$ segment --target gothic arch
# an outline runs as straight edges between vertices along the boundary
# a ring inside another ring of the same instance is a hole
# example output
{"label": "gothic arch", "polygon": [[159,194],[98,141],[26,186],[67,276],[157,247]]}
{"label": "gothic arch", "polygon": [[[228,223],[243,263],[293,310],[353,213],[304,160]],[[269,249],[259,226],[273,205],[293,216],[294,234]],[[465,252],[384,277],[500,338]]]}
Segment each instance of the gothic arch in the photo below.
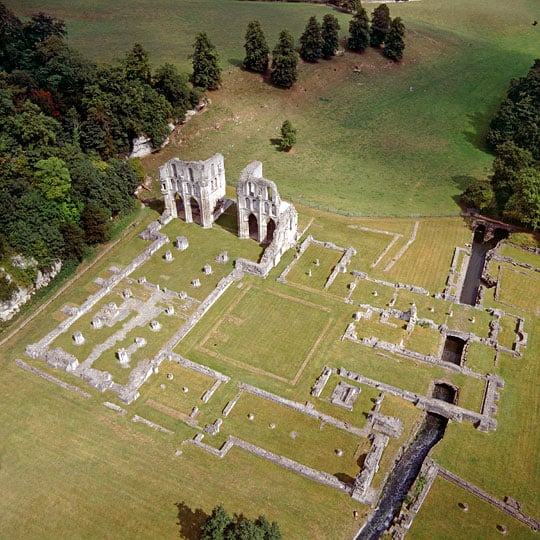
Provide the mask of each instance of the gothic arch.
{"label": "gothic arch", "polygon": [[254,213],[250,213],[248,218],[249,232],[249,237],[258,241],[259,239],[259,226],[257,218]]}

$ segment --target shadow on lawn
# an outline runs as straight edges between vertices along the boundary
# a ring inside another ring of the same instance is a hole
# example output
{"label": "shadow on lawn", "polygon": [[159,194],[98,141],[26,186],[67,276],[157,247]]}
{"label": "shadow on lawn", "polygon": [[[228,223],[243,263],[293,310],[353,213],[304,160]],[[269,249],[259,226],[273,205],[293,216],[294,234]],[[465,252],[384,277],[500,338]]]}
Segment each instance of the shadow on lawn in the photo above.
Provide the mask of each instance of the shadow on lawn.
{"label": "shadow on lawn", "polygon": [[178,521],[180,537],[189,540],[199,540],[201,533],[201,529],[209,516],[201,508],[193,510],[183,502],[174,503],[178,510]]}

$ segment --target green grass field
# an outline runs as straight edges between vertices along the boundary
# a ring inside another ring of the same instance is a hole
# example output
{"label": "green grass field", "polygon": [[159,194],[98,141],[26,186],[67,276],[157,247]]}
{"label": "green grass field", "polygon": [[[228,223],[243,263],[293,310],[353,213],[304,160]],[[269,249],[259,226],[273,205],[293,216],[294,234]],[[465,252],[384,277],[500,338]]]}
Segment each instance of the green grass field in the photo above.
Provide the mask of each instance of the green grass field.
{"label": "green grass field", "polygon": [[[195,531],[214,505],[224,501],[229,512],[242,512],[253,519],[262,512],[279,522],[286,538],[351,538],[358,524],[351,516],[354,509],[364,516],[366,508],[345,495],[323,487],[235,448],[222,461],[182,442],[200,432],[187,417],[198,406],[198,428],[216,421],[243,381],[302,404],[309,401],[316,410],[359,428],[366,427],[366,417],[380,391],[364,385],[351,412],[329,402],[340,376],[333,375],[319,398],[310,395],[311,387],[325,365],[343,367],[388,384],[426,395],[434,380],[445,380],[459,387],[459,405],[480,412],[484,387],[482,380],[377,351],[340,338],[356,307],[322,290],[323,277],[316,288],[292,281],[285,285],[275,280],[292,257],[290,252],[265,281],[247,276],[239,287],[233,285],[174,350],[181,355],[228,375],[232,380],[221,385],[207,404],[201,398],[214,383],[212,378],[166,361],[141,389],[141,397],[128,407],[125,417],[102,406],[103,401],[118,402],[112,390],[101,394],[72,376],[25,357],[24,348],[65,318],[59,310],[65,303],[75,305],[96,290],[95,278],[110,276],[109,266],[126,264],[134,248],[130,244],[118,246],[4,347],[2,358],[0,432],[2,463],[0,478],[8,494],[0,504],[0,537],[55,538],[60,529],[65,536],[105,537],[112,529],[124,538],[176,537],[196,539]],[[530,337],[523,360],[501,355],[495,365],[493,349],[476,343],[470,350],[466,366],[480,373],[498,373],[507,381],[499,403],[499,430],[483,435],[468,424],[450,423],[446,436],[432,454],[440,463],[498,497],[508,494],[519,499],[528,513],[536,516],[540,505],[529,481],[537,473],[539,460],[533,427],[539,399],[535,383],[538,326],[530,310],[525,328]],[[207,435],[204,441],[218,449],[230,434],[350,482],[370,448],[369,441],[262,398],[244,392],[215,437]],[[226,244],[230,254],[257,257],[261,248],[253,241],[241,241],[219,227],[207,231],[176,220],[163,229],[172,237],[185,233],[191,246],[168,263],[159,252],[146,263],[144,273],[150,281],[170,282],[178,274],[192,276]],[[450,319],[450,305],[444,301],[399,290],[395,308],[406,310],[415,302],[420,314],[455,328],[484,335],[492,317],[486,312],[455,306]],[[326,215],[317,210],[300,208],[302,223],[314,219],[309,231],[315,238],[361,249],[363,235],[374,237],[366,228],[383,230],[383,221]],[[95,367],[109,370],[119,383],[126,383],[129,371],[118,364],[113,352],[132,343],[135,335],[145,337],[147,344],[132,355],[132,366],[142,358],[151,358],[185,319],[160,314],[161,332],[138,327],[96,361]],[[422,412],[410,403],[386,394],[380,412],[400,417],[404,424],[403,436],[388,443],[372,486],[381,487],[389,467],[422,420]],[[435,249],[433,256],[450,261],[454,243],[469,235],[460,218],[441,220],[441,230],[430,226],[431,220],[422,220],[418,236],[410,248],[419,254]],[[90,340],[80,348],[72,344],[70,329],[54,343],[74,353],[89,354],[93,340],[108,338],[120,325],[91,332],[90,319],[104,303],[121,299],[120,294],[129,284],[135,297],[144,300],[150,297],[145,285],[125,280],[75,325]],[[19,369],[12,359],[21,357],[36,367],[92,394],[88,401]],[[413,349],[433,353],[440,342],[438,332],[417,327],[404,343]],[[376,316],[356,327],[397,343],[404,334],[400,320],[391,319],[398,327],[380,324]],[[336,260],[325,260],[325,252],[306,252],[295,267],[300,281],[315,256],[327,275]],[[394,288],[377,285],[379,296],[372,296],[373,283],[369,284],[353,301],[386,305]],[[349,273],[359,264],[370,273],[369,264],[387,244],[382,241],[369,248],[370,255],[352,257]],[[409,238],[415,220],[388,220],[386,229]],[[174,432],[171,436],[130,421],[135,413]],[[449,264],[435,265],[429,283],[442,283]],[[417,516],[418,530],[430,529],[431,502],[426,513]],[[511,344],[513,317],[504,317],[505,344]],[[482,512],[483,527],[490,527],[491,513]],[[441,531],[454,527],[449,517],[443,518]],[[526,461],[512,458],[514,451],[530,457]],[[389,279],[383,267],[372,272]],[[99,517],[79,519],[80,512]],[[394,268],[406,268],[398,259]],[[153,211],[145,209],[145,221]],[[408,269],[402,274],[415,277]]]}
{"label": "green grass field", "polygon": [[[279,2],[242,2],[235,0],[120,0],[116,2],[71,0],[10,0],[4,3],[22,16],[41,9],[66,19],[70,44],[96,60],[115,61],[137,41],[149,51],[154,67],[169,61],[189,72],[192,38],[205,29],[220,52],[224,76],[223,88],[210,94],[211,106],[173,133],[171,145],[144,160],[145,169],[155,177],[158,166],[171,157],[199,160],[221,151],[225,157],[228,184],[234,185],[241,170],[255,158],[263,162],[265,177],[276,181],[283,199],[307,202],[312,208],[299,206],[299,224],[317,239],[358,250],[347,269],[326,292],[323,286],[341,254],[312,245],[290,272],[286,286],[275,279],[294,256],[290,251],[265,281],[248,277],[228,290],[174,351],[231,377],[205,405],[201,399],[214,380],[166,361],[142,388],[140,397],[123,417],[101,404],[118,398],[111,390],[101,394],[72,376],[25,357],[25,345],[36,342],[66,317],[59,311],[65,304],[78,305],[98,289],[93,280],[110,277],[109,266],[125,266],[147,243],[135,237],[135,230],[32,321],[2,345],[0,356],[0,538],[196,538],[201,524],[217,503],[254,520],[261,513],[279,522],[285,539],[351,539],[358,528],[353,509],[363,518],[367,508],[347,497],[234,447],[222,461],[184,442],[200,432],[185,419],[194,406],[200,407],[199,428],[216,420],[244,381],[362,428],[380,391],[364,386],[352,412],[330,403],[331,392],[340,378],[334,374],[319,399],[309,393],[324,366],[343,367],[385,383],[426,395],[435,379],[459,386],[459,405],[479,412],[485,387],[482,380],[340,340],[360,302],[383,308],[393,299],[397,280],[423,287],[432,294],[443,292],[455,247],[470,242],[471,234],[458,214],[457,197],[470,178],[488,175],[492,158],[483,143],[488,122],[513,77],[524,75],[538,53],[538,0],[425,0],[389,5],[392,16],[402,17],[408,30],[404,62],[390,65],[377,51],[342,56],[312,65],[301,64],[299,82],[288,92],[271,87],[259,76],[241,71],[243,37],[248,21],[260,18],[271,46],[284,25],[298,38],[310,15],[331,12],[327,6]],[[437,462],[501,499],[507,495],[520,500],[526,513],[540,519],[538,426],[540,405],[538,275],[504,265],[498,302],[490,288],[483,304],[525,316],[529,343],[520,360],[478,343],[471,344],[466,366],[480,374],[497,373],[506,381],[500,395],[497,431],[484,434],[465,423],[450,422],[445,437],[431,453]],[[370,443],[269,401],[245,393],[216,437],[206,436],[205,442],[218,448],[230,433],[341,477],[353,477]],[[135,281],[140,277],[202,300],[233,267],[234,257],[260,258],[261,246],[234,238],[235,220],[227,215],[210,231],[175,220],[163,229],[171,239],[186,234],[191,245],[185,253],[173,249],[174,262],[163,261],[165,247],[132,275],[134,296],[145,300],[149,291]],[[438,480],[410,533],[411,538],[496,538],[500,514],[474,499],[466,517],[457,506],[464,494]],[[490,314],[399,289],[394,308],[406,311],[414,301],[421,317],[487,338]],[[138,328],[96,362],[124,384],[130,371],[121,368],[112,353],[142,335],[149,343],[134,354],[132,364],[156,354],[160,346],[185,320],[180,304],[173,318],[160,313],[161,332]],[[380,412],[402,418],[405,433],[385,450],[372,486],[380,487],[398,452],[422,421],[422,412],[407,401],[386,394]],[[89,321],[102,304],[119,299],[124,283],[75,325],[90,341],[80,347],[73,345],[70,330],[55,342],[69,351],[89,355],[96,335],[102,340],[117,330],[106,327],[92,334]],[[91,394],[87,400],[18,368],[13,359],[19,358]],[[405,330],[380,324],[376,316],[357,325],[358,335],[375,335],[398,344]],[[438,332],[417,327],[404,344],[417,351],[435,353],[439,344]],[[273,142],[285,118],[298,129],[298,143],[290,153],[279,152]],[[359,279],[349,304],[344,302],[354,269],[390,283],[386,286]],[[136,413],[175,432],[170,436],[131,421]],[[539,267],[538,257],[506,246],[502,253]],[[502,344],[512,347],[514,317],[503,317]],[[526,538],[531,531],[508,521],[509,537]],[[215,256],[226,248],[232,260],[226,265],[214,265]],[[157,215],[148,207],[137,215],[140,226]],[[350,16],[338,14],[344,38]],[[212,263],[214,274],[205,277],[201,268]],[[417,238],[405,249],[418,220]],[[190,285],[195,276],[201,279],[200,289]]]}
{"label": "green grass field", "polygon": [[[311,65],[301,64],[299,82],[289,91],[272,88],[257,75],[242,72],[236,67],[242,60],[245,28],[251,19],[260,19],[272,47],[280,30],[286,25],[298,39],[310,15],[316,14],[320,19],[331,10],[327,7],[294,3],[240,2],[236,0],[103,2],[17,0],[6,4],[24,15],[41,8],[66,19],[72,45],[96,59],[117,59],[138,40],[149,50],[154,66],[169,61],[190,72],[188,57],[195,34],[205,29],[219,50],[225,71],[223,89],[211,94],[212,106],[177,132],[170,147],[145,161],[146,168],[155,176],[159,164],[177,154],[183,159],[203,159],[218,151],[224,153],[229,183],[235,184],[241,169],[254,159],[263,161],[267,177],[278,182],[284,196],[338,211],[366,215],[455,215],[460,211],[455,199],[471,179],[488,174],[492,157],[484,149],[484,137],[489,120],[506,91],[511,78],[524,75],[538,54],[538,28],[530,24],[537,16],[534,0],[453,1],[431,0],[390,5],[392,16],[402,17],[408,30],[404,61],[396,66],[371,49],[362,55],[347,53],[341,57]],[[284,119],[289,119],[298,130],[298,143],[289,154],[277,151],[271,140],[275,138]],[[350,16],[338,14],[345,38]]]}

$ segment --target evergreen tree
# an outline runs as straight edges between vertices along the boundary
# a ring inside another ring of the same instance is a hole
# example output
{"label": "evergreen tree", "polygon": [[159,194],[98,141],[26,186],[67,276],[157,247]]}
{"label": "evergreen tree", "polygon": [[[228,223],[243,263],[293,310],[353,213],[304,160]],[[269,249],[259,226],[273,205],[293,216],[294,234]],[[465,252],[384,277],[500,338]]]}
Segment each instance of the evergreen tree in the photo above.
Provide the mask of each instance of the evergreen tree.
{"label": "evergreen tree", "polygon": [[405,29],[401,18],[397,17],[392,20],[385,42],[385,47],[383,51],[384,56],[392,60],[397,61],[401,60],[403,56],[403,51],[405,47],[404,41]]}
{"label": "evergreen tree", "polygon": [[197,35],[193,46],[194,52],[192,59],[193,70],[192,81],[195,86],[205,89],[213,90],[218,88],[221,82],[221,69],[219,66],[219,57],[216,48],[210,41],[206,33],[202,32]]}
{"label": "evergreen tree", "polygon": [[330,14],[326,14],[323,19],[321,30],[321,36],[323,41],[322,50],[322,56],[325,58],[329,58],[335,55],[335,53],[339,46],[339,37],[338,33],[340,28],[339,23],[336,17]]}
{"label": "evergreen tree", "polygon": [[140,43],[135,43],[132,49],[126,55],[123,61],[123,65],[125,74],[128,79],[140,80],[142,82],[150,84],[151,80],[151,72],[148,54]]}
{"label": "evergreen tree", "polygon": [[269,63],[269,48],[259,21],[255,20],[248,24],[248,26],[245,37],[245,42],[244,46],[246,53],[243,64],[245,68],[251,71],[263,73],[267,71]]}
{"label": "evergreen tree", "polygon": [[376,7],[372,13],[370,33],[370,43],[371,47],[378,48],[385,42],[390,26],[391,21],[389,9],[386,4],[382,4]]}
{"label": "evergreen tree", "polygon": [[293,147],[296,142],[296,129],[292,125],[289,120],[285,120],[281,127],[281,133],[280,146],[281,150],[285,151],[289,151]]}
{"label": "evergreen tree", "polygon": [[272,83],[279,87],[290,88],[296,81],[298,76],[297,71],[298,55],[295,50],[293,38],[289,31],[285,29],[280,33],[278,41],[272,53],[273,57],[272,66],[273,70],[270,76]]}
{"label": "evergreen tree", "polygon": [[300,38],[300,55],[303,60],[310,62],[314,62],[322,57],[322,53],[323,41],[321,33],[321,27],[315,16],[311,16],[307,24],[304,32]]}
{"label": "evergreen tree", "polygon": [[360,6],[349,25],[349,36],[347,45],[350,50],[358,52],[363,52],[369,45],[369,21],[366,10],[361,6]]}

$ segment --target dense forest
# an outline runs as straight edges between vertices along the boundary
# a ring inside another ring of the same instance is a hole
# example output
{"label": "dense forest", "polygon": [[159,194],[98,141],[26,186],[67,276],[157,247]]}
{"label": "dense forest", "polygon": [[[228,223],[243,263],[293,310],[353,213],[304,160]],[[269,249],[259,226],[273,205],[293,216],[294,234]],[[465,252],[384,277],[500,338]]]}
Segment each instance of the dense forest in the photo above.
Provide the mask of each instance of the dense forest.
{"label": "dense forest", "polygon": [[484,212],[501,217],[513,222],[522,224],[531,229],[536,230],[540,229],[540,59],[536,59],[526,76],[511,80],[508,92],[491,122],[487,138],[488,145],[495,151],[496,156],[493,163],[493,173],[490,179],[473,181],[461,198],[465,204],[474,206]]}
{"label": "dense forest", "polygon": [[[141,45],[135,44],[118,65],[96,64],[68,46],[66,29],[63,21],[40,12],[24,22],[0,3],[0,259],[0,300],[8,299],[17,285],[30,283],[39,269],[47,268],[53,261],[82,260],[88,246],[105,241],[109,238],[111,219],[133,207],[134,192],[144,177],[139,161],[127,159],[133,139],[141,135],[147,136],[155,147],[159,147],[168,134],[171,119],[179,120],[199,99],[200,93],[189,85],[187,77],[178,73],[173,65],[167,64],[151,73],[148,55]],[[23,255],[25,262],[17,266],[12,263]]]}

